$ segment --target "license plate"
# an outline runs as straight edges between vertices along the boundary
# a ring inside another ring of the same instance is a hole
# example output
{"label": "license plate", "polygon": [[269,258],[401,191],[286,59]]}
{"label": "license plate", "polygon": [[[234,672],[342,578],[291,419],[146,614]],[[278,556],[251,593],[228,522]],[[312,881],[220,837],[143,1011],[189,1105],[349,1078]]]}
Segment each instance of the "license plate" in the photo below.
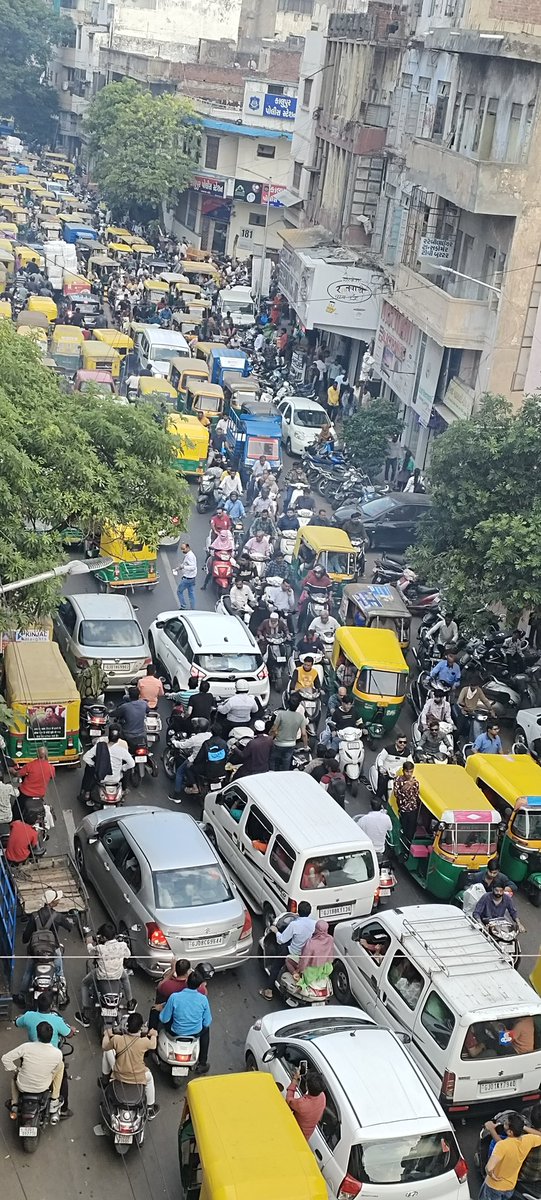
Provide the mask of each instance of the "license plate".
{"label": "license plate", "polygon": [[119,673],[126,673],[130,672],[133,668],[133,664],[127,663],[115,663],[113,668],[114,672]]}
{"label": "license plate", "polygon": [[146,764],[147,760],[147,754],[143,755],[137,754],[135,760],[137,765],[138,764]]}
{"label": "license plate", "polygon": [[358,750],[361,745],[361,741],[351,741],[346,743],[346,751],[354,750]]}
{"label": "license plate", "polygon": [[118,1009],[114,1008],[105,1008],[101,1007],[101,1017],[116,1017],[118,1014]]}
{"label": "license plate", "polygon": [[224,935],[192,940],[188,942],[188,950],[194,950],[214,946],[222,945],[224,941]]}
{"label": "license plate", "polygon": [[387,896],[391,894],[391,888],[387,887],[383,888],[384,887],[380,887],[379,892],[380,896]]}
{"label": "license plate", "polygon": [[222,786],[221,782],[211,782],[210,787],[210,791],[215,791],[220,790]]}
{"label": "license plate", "polygon": [[37,1127],[21,1126],[19,1129],[19,1136],[24,1137],[37,1137],[38,1132]]}
{"label": "license plate", "polygon": [[126,1144],[131,1144],[133,1141],[133,1135],[129,1134],[115,1134],[115,1143]]}
{"label": "license plate", "polygon": [[189,1070],[189,1066],[173,1066],[172,1069],[172,1076],[184,1076],[188,1075]]}
{"label": "license plate", "polygon": [[504,1091],[515,1091],[520,1078],[520,1076],[502,1080],[497,1080],[484,1082],[480,1083],[480,1093],[482,1094],[491,1093],[495,1091],[499,1092]]}
{"label": "license plate", "polygon": [[339,916],[344,916],[351,915],[352,911],[352,904],[347,905],[340,905],[322,908],[318,910],[321,918]]}

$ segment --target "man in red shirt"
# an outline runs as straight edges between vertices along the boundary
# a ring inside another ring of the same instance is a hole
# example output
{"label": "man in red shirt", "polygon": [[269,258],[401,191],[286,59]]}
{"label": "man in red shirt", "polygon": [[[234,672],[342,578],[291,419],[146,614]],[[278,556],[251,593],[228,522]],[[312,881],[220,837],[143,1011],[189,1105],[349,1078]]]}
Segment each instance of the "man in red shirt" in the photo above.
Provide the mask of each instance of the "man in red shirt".
{"label": "man in red shirt", "polygon": [[296,1071],[286,1092],[286,1100],[293,1113],[302,1132],[308,1141],[322,1117],[326,1107],[326,1096],[324,1091],[321,1077],[317,1071],[309,1070],[306,1075],[306,1094],[300,1097],[294,1097],[301,1079],[300,1071]]}
{"label": "man in red shirt", "polygon": [[[148,1029],[156,1029],[160,1028],[159,1014],[169,998],[172,994],[183,991],[187,985],[188,978],[192,973],[191,963],[186,959],[179,959],[168,974],[161,980],[157,987],[156,1000],[150,1011]],[[200,993],[207,995],[206,983],[202,983],[197,989]]]}
{"label": "man in red shirt", "polygon": [[31,761],[17,770],[21,780],[19,788],[20,795],[31,798],[44,798],[50,781],[55,778],[55,767],[48,762],[48,752],[46,747],[40,746],[37,751],[37,758]]}
{"label": "man in red shirt", "polygon": [[38,833],[35,828],[20,820],[14,820],[11,825],[10,832],[5,851],[6,860],[14,867],[24,863],[31,857],[32,849],[39,845]]}

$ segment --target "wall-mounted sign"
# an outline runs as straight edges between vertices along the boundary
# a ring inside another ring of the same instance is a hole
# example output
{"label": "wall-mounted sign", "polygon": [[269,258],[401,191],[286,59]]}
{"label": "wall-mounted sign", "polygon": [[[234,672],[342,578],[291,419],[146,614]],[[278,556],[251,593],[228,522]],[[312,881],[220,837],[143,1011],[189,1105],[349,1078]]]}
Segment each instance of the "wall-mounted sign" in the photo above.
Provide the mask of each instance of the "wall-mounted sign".
{"label": "wall-mounted sign", "polygon": [[233,196],[235,200],[242,201],[253,204],[259,204],[263,203],[262,195],[264,186],[262,182],[253,181],[242,179],[235,179]]}
{"label": "wall-mounted sign", "polygon": [[295,119],[297,104],[297,98],[289,96],[267,93],[264,98],[263,115],[273,118],[278,118],[287,121],[294,121]]}
{"label": "wall-mounted sign", "polygon": [[355,303],[359,301],[366,301],[370,299],[373,293],[369,287],[356,280],[345,277],[343,280],[331,283],[327,289],[328,294],[334,301],[341,301],[345,303]]}
{"label": "wall-mounted sign", "polygon": [[195,175],[192,180],[190,185],[192,189],[205,194],[220,197],[224,197],[225,191],[225,180],[215,178],[201,175]]}
{"label": "wall-mounted sign", "polygon": [[455,240],[451,238],[444,239],[427,236],[420,239],[419,252],[419,259],[442,262],[446,262],[451,260],[453,256]]}

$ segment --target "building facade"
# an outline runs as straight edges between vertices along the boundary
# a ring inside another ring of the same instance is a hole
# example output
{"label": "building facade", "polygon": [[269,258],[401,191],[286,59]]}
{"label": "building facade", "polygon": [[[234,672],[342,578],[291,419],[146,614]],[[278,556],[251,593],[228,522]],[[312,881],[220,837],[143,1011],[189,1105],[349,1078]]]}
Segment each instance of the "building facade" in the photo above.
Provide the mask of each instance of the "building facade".
{"label": "building facade", "polygon": [[62,14],[70,17],[73,23],[73,33],[69,44],[59,47],[52,68],[52,81],[59,94],[59,121],[58,144],[73,157],[80,153],[82,123],[91,101],[105,81],[100,59],[100,49],[109,40],[114,16],[114,5],[107,0],[60,0],[60,10]]}

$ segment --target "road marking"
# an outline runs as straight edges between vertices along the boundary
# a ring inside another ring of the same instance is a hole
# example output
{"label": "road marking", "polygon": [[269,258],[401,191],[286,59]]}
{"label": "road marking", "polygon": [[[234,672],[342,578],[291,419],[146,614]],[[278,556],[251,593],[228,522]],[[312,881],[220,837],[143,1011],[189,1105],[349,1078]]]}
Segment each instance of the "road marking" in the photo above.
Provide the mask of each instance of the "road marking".
{"label": "road marking", "polygon": [[71,809],[63,810],[63,815],[68,837],[69,844],[71,850],[73,847],[74,836],[76,827],[74,818]]}
{"label": "road marking", "polygon": [[177,579],[173,574],[173,570],[170,559],[166,552],[162,552],[160,555],[160,559],[175,599],[176,607],[178,607],[177,588],[178,584]]}

